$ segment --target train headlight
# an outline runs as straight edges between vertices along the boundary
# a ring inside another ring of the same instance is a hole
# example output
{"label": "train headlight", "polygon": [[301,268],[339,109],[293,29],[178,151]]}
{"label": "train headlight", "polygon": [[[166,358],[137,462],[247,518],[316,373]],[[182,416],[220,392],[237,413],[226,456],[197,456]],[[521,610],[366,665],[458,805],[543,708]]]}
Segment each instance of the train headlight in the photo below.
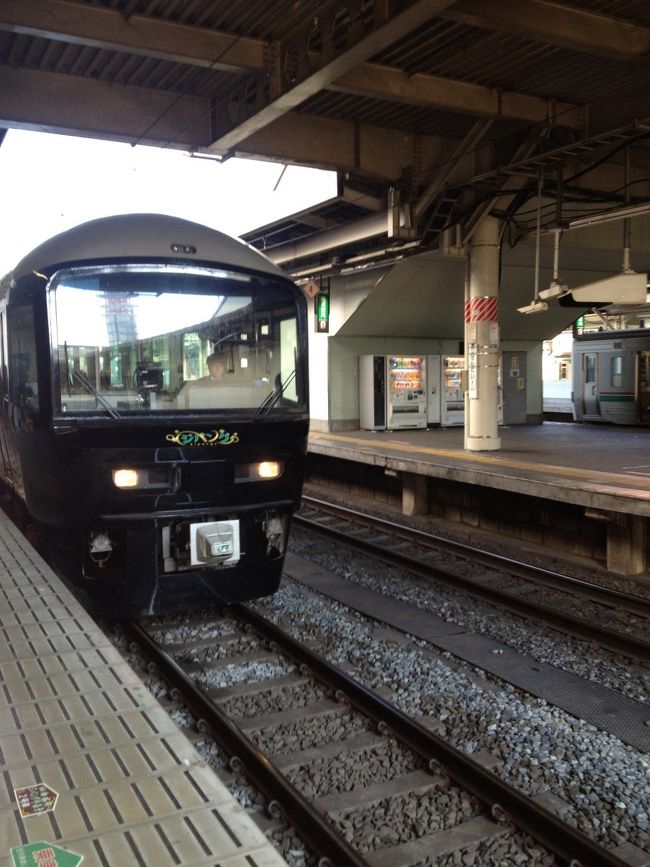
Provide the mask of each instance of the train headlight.
{"label": "train headlight", "polygon": [[114,469],[112,475],[114,485],[119,488],[136,488],[140,486],[139,474],[136,469]]}
{"label": "train headlight", "polygon": [[120,489],[159,489],[157,490],[168,489],[174,486],[173,475],[168,467],[146,467],[137,469],[133,468],[121,468],[112,470],[112,474],[113,484]]}
{"label": "train headlight", "polygon": [[282,475],[284,468],[283,462],[277,461],[264,461],[260,462],[235,465],[235,483],[273,480],[277,479]]}

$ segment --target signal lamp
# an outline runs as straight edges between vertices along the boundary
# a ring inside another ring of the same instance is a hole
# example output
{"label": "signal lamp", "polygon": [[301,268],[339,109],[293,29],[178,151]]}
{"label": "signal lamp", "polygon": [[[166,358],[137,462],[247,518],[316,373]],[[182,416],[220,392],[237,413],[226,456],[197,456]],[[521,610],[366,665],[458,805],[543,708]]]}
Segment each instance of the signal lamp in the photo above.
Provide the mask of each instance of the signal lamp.
{"label": "signal lamp", "polygon": [[316,325],[316,331],[319,333],[329,333],[330,298],[328,293],[319,292],[316,296],[315,303]]}

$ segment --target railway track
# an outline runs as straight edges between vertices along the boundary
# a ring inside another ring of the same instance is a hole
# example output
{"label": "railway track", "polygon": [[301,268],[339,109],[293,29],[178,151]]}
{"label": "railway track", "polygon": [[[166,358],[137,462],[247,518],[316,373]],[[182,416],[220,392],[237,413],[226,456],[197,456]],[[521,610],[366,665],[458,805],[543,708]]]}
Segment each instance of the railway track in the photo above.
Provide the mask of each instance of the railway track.
{"label": "railway track", "polygon": [[[228,609],[226,621],[193,624],[190,635],[187,625],[160,621],[126,625],[127,636],[167,682],[199,721],[200,728],[213,736],[320,859],[320,867],[401,867],[423,863],[467,863],[448,860],[457,852],[474,851],[480,856],[471,863],[498,863],[499,846],[519,846],[535,865],[567,864],[578,867],[623,867],[627,862],[574,829],[555,814],[498,778],[495,774],[386,700],[249,608],[238,605]],[[351,787],[349,781],[367,764],[366,782]],[[263,674],[251,675],[251,667],[264,661]],[[224,687],[222,673],[228,668],[230,684]],[[253,696],[255,703],[247,708],[245,698]],[[241,670],[241,677],[233,677],[233,669]]]}
{"label": "railway track", "polygon": [[[576,637],[593,641],[611,650],[644,661],[650,660],[650,601],[555,572],[537,567],[381,518],[312,497],[303,496],[301,511],[294,517],[295,524],[328,536],[389,563],[427,578],[470,593],[522,615],[542,620],[553,627]],[[449,557],[479,566],[470,577],[449,567]]]}

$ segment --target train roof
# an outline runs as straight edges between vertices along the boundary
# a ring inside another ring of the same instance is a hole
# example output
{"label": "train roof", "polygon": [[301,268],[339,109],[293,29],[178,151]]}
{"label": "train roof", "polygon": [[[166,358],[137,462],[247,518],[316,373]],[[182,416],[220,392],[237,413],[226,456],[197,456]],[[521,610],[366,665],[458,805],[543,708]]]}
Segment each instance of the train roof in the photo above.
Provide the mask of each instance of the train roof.
{"label": "train roof", "polygon": [[184,261],[204,264],[208,262],[236,269],[251,270],[286,279],[286,275],[257,250],[241,241],[204,225],[167,215],[146,213],[118,215],[96,219],[76,226],[47,240],[25,256],[13,270],[12,276],[15,280],[34,272],[50,272],[63,265],[89,263],[101,260],[119,260],[134,261],[146,259],[164,261]]}
{"label": "train roof", "polygon": [[589,342],[640,338],[647,339],[650,343],[650,328],[642,327],[640,328],[616,329],[604,329],[601,331],[590,331],[575,335],[574,340],[579,343],[582,342],[588,343]]}

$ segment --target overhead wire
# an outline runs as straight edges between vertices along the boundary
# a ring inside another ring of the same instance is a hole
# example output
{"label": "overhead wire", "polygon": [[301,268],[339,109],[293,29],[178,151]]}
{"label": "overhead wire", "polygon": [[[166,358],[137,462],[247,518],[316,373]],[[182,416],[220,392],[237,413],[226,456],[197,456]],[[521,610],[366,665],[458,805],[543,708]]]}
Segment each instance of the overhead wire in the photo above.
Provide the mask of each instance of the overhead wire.
{"label": "overhead wire", "polygon": [[[138,145],[151,129],[155,126],[184,98],[192,92],[187,84],[180,94],[179,92],[169,105],[154,118],[145,129],[132,144],[132,146]],[[233,48],[242,38],[242,34],[237,34],[232,40],[214,59],[207,67],[195,67],[193,73],[190,77],[190,83],[198,78],[200,73],[214,68]],[[183,129],[177,131],[177,135],[181,135],[190,127],[187,124]],[[168,139],[162,146],[163,149],[169,146],[173,139]]]}

